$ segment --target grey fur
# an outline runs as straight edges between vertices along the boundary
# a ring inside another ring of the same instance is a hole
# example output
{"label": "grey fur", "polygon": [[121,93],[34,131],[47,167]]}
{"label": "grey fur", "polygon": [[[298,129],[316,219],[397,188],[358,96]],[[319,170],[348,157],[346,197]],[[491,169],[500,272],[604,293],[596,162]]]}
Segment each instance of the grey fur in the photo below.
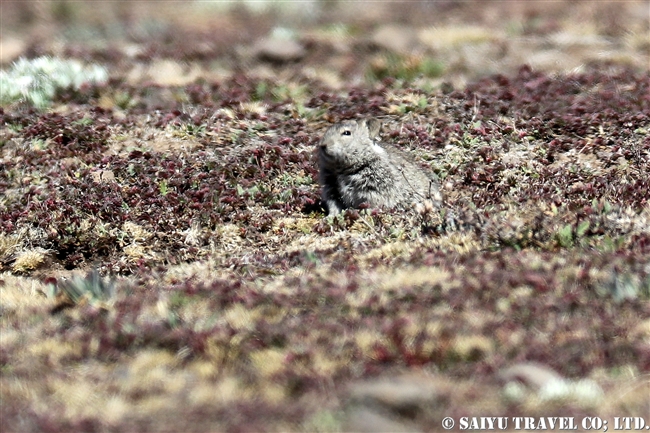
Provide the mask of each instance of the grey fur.
{"label": "grey fur", "polygon": [[326,205],[331,216],[347,208],[354,208],[365,202],[374,207],[411,207],[416,204],[428,201],[439,208],[441,201],[441,195],[434,174],[428,175],[411,160],[408,155],[392,145],[379,143],[380,121],[373,119],[366,120],[349,120],[334,125],[326,131],[319,145],[319,155],[320,181],[322,189],[322,199]]}

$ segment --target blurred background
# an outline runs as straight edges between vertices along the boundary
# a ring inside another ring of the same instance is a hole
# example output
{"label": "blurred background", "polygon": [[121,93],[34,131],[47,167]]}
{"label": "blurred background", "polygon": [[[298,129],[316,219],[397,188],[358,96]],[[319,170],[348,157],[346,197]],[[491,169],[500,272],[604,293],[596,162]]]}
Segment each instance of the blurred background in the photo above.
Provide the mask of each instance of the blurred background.
{"label": "blurred background", "polygon": [[594,63],[605,65],[615,63],[645,70],[650,66],[650,1],[473,1],[469,0],[375,1],[310,0],[298,1],[247,0],[233,1],[93,1],[73,0],[29,1],[1,0],[0,5],[0,61],[4,69],[21,56],[29,58],[46,55],[77,59],[106,65],[111,76],[125,78],[130,85],[145,81],[166,85],[183,85],[201,78],[216,79],[240,71],[267,78],[282,73],[317,79],[334,88],[344,85],[368,83],[388,77],[407,80],[422,79],[434,86],[443,82],[462,85],[468,80],[494,73],[508,74],[523,64],[545,71],[570,72]]}

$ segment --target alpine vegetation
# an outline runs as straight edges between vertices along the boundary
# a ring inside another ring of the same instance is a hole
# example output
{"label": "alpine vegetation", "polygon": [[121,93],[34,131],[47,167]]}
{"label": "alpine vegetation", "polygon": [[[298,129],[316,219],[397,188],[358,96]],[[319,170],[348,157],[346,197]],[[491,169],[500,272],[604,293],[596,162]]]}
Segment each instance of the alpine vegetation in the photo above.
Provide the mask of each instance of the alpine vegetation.
{"label": "alpine vegetation", "polygon": [[108,78],[107,70],[103,67],[95,64],[87,66],[76,60],[67,60],[46,56],[33,59],[22,58],[15,62],[9,71],[0,71],[0,105],[5,105],[17,102],[25,102],[37,108],[44,108],[50,105],[57,91],[68,88],[80,89],[83,84],[98,84],[106,82]]}
{"label": "alpine vegetation", "polygon": [[51,293],[57,300],[58,307],[57,310],[65,306],[69,306],[83,304],[89,304],[102,309],[107,309],[111,303],[115,293],[115,282],[111,280],[107,281],[102,278],[97,270],[93,269],[84,277],[76,276],[71,279],[61,282],[58,286],[54,286]]}

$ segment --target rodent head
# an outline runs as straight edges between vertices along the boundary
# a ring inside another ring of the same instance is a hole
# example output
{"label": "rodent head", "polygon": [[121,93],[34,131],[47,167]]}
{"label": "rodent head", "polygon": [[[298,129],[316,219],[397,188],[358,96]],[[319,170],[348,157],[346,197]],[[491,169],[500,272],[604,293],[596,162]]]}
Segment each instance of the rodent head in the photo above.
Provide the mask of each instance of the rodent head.
{"label": "rodent head", "polygon": [[319,154],[321,162],[329,167],[335,167],[343,169],[367,162],[368,159],[384,151],[374,142],[378,137],[381,127],[381,122],[375,119],[365,119],[363,120],[349,120],[341,122],[330,127],[325,133],[319,144]]}

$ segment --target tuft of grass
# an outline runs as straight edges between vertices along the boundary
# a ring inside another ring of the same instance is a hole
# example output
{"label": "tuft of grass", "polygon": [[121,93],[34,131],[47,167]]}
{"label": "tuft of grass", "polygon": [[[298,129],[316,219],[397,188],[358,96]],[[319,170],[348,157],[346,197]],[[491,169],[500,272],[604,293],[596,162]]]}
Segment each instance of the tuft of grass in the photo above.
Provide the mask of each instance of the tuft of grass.
{"label": "tuft of grass", "polygon": [[24,251],[18,255],[12,266],[12,270],[17,273],[23,273],[35,270],[45,261],[47,255],[47,251],[41,248],[38,248],[30,250]]}
{"label": "tuft of grass", "polygon": [[8,261],[12,255],[13,255],[20,243],[20,235],[8,235],[0,232],[0,263]]}
{"label": "tuft of grass", "polygon": [[74,60],[66,60],[45,56],[30,60],[22,58],[15,62],[9,71],[0,71],[0,105],[6,105],[16,102],[25,102],[37,108],[44,108],[50,105],[57,92],[67,88],[80,89],[83,84],[105,83],[109,77],[107,71],[104,67],[97,65],[84,66],[81,62]]}
{"label": "tuft of grass", "polygon": [[609,278],[596,286],[597,293],[602,296],[610,296],[615,302],[619,303],[628,300],[634,300],[638,298],[645,299],[650,298],[650,276],[643,279],[639,276],[627,272],[623,272],[613,269]]}
{"label": "tuft of grass", "polygon": [[401,56],[394,54],[383,54],[372,59],[366,73],[366,77],[368,81],[373,82],[380,81],[387,78],[394,78],[398,80],[411,81],[421,76],[428,78],[432,78],[439,77],[443,73],[445,68],[443,63],[431,58],[417,55]]}
{"label": "tuft of grass", "polygon": [[59,306],[81,305],[88,303],[96,307],[106,309],[115,293],[115,285],[114,281],[107,281],[101,278],[97,270],[93,269],[84,277],[76,276],[69,280],[64,281],[54,288],[53,295],[57,298]]}
{"label": "tuft of grass", "polygon": [[172,135],[183,139],[202,138],[206,136],[207,129],[205,124],[201,124],[197,125],[190,123],[186,123],[176,127],[175,125],[172,129]]}

